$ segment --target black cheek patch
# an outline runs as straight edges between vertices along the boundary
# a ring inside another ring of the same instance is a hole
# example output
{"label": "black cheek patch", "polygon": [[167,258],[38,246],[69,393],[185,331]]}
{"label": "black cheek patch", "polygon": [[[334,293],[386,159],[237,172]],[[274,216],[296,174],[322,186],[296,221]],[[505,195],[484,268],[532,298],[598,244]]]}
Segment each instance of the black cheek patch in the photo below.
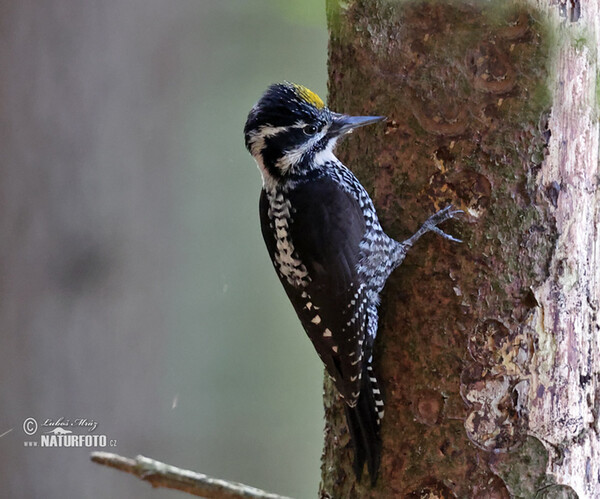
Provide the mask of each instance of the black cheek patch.
{"label": "black cheek patch", "polygon": [[281,178],[281,172],[276,166],[277,162],[281,159],[286,151],[291,151],[306,142],[307,138],[301,128],[293,128],[279,133],[271,137],[265,137],[265,145],[261,152],[264,164],[270,173],[276,178]]}

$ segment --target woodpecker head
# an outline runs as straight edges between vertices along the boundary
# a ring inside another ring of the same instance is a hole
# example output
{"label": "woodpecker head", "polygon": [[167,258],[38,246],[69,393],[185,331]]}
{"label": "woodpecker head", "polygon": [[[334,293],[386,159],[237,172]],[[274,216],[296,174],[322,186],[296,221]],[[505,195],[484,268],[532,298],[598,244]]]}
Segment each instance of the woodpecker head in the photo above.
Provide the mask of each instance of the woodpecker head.
{"label": "woodpecker head", "polygon": [[318,95],[305,87],[292,83],[286,82],[271,85],[251,110],[244,129],[246,146],[258,164],[265,184],[276,183],[291,175],[302,175],[320,166],[333,157],[333,149],[338,139],[358,127],[384,120],[382,116],[349,116],[333,112],[328,109]]}

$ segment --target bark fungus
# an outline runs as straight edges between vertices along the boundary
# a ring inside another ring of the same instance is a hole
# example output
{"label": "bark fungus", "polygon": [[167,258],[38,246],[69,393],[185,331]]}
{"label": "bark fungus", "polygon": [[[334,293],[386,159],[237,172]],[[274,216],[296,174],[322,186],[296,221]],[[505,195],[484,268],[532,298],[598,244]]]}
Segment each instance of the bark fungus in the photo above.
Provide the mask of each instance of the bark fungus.
{"label": "bark fungus", "polygon": [[418,243],[389,281],[384,293],[375,359],[386,399],[382,468],[376,489],[354,482],[342,405],[329,381],[324,382],[326,422],[320,497],[475,497],[600,497],[600,444],[598,438],[599,376],[598,273],[598,109],[593,110],[596,47],[598,4],[590,6],[588,39],[574,33],[569,21],[582,14],[571,10],[559,28],[557,8],[523,3],[359,0],[344,2],[329,0],[330,54],[329,107],[341,113],[387,115],[385,127],[362,129],[340,147],[340,158],[353,169],[374,198],[384,229],[399,241],[411,235],[428,215],[450,203],[466,211],[463,218],[444,227],[465,241],[459,246],[430,234]]}

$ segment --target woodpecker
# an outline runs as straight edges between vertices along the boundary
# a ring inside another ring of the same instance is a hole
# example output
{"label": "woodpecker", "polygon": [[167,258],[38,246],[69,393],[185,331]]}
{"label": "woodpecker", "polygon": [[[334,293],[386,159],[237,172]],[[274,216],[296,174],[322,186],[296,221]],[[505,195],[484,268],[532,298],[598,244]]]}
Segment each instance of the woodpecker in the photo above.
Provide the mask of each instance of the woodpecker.
{"label": "woodpecker", "polygon": [[271,85],[250,111],[244,129],[246,147],[257,163],[263,182],[259,205],[262,235],[276,272],[304,328],[345,404],[346,418],[354,449],[354,471],[359,481],[366,461],[372,485],[376,482],[381,456],[380,426],[384,411],[382,393],[373,369],[372,350],[378,327],[378,306],[382,289],[391,272],[402,263],[408,250],[423,234],[432,231],[452,241],[460,241],[440,230],[438,225],[462,212],[449,206],[432,215],[413,236],[400,243],[383,232],[370,196],[352,172],[334,155],[333,150],[338,140],[358,127],[383,121],[383,116],[350,116],[331,111],[315,93],[301,85],[285,82]]}

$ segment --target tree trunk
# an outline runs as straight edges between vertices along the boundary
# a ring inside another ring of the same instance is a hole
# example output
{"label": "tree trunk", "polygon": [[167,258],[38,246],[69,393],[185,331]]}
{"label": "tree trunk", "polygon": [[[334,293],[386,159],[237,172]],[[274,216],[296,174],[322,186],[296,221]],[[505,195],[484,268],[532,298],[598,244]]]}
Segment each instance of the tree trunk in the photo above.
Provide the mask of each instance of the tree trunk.
{"label": "tree trunk", "polygon": [[391,2],[382,0],[328,1],[330,52],[330,108],[343,113],[388,115],[386,127],[361,129],[339,149],[341,159],[355,171],[373,197],[385,230],[399,241],[409,237],[432,212],[450,203],[466,212],[460,221],[448,223],[443,229],[465,240],[460,246],[431,234],[419,241],[389,281],[383,297],[375,360],[386,398],[382,466],[376,489],[354,481],[342,405],[330,382],[325,383],[326,437],[322,469],[321,497],[434,497],[499,498],[600,497],[600,450],[598,414],[600,406],[599,246],[598,87],[599,1],[528,3]]}

